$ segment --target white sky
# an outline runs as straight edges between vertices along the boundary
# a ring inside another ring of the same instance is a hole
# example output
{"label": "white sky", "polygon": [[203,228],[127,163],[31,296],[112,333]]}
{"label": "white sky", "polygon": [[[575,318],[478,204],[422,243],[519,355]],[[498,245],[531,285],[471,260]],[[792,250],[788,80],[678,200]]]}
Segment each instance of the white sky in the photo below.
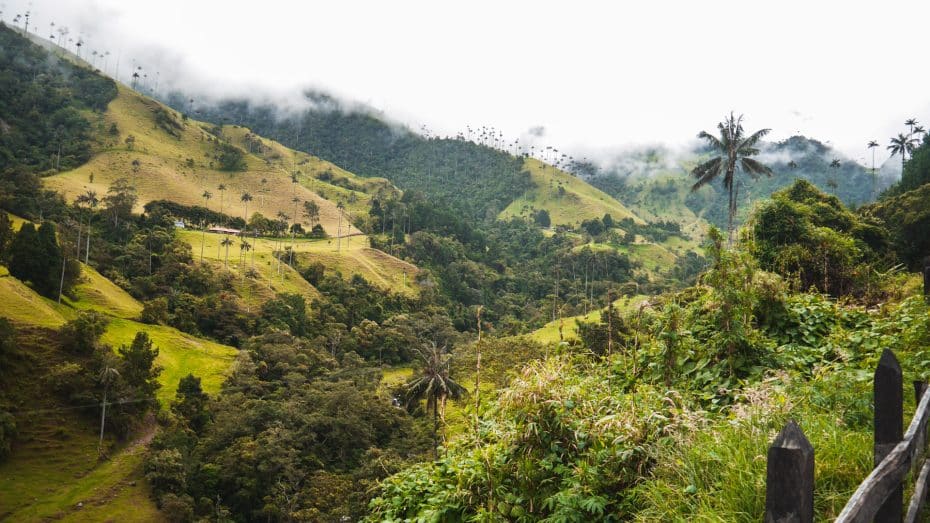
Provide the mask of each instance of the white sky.
{"label": "white sky", "polygon": [[30,7],[41,34],[48,37],[50,20],[70,27],[72,35],[83,33],[88,49],[108,50],[121,60],[124,74],[129,60],[137,59],[150,71],[160,70],[162,82],[226,92],[298,94],[300,87],[312,86],[370,105],[416,127],[423,123],[439,133],[452,134],[468,126],[494,125],[513,138],[540,124],[547,129],[542,142],[567,150],[590,150],[659,143],[675,146],[689,142],[701,128],[710,130],[730,109],[746,114],[748,128],[771,127],[776,139],[800,133],[828,141],[855,159],[867,157],[866,142],[875,138],[884,146],[908,116],[930,124],[930,68],[920,65],[925,59],[930,2],[724,1],[461,1],[333,0],[325,2],[270,0],[246,2],[226,0],[1,0],[4,22]]}

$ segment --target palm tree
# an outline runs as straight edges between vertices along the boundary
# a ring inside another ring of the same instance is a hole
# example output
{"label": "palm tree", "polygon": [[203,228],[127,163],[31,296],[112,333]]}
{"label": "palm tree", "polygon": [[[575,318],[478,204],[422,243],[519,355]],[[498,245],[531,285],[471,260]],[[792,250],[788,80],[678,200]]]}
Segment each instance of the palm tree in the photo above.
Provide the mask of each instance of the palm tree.
{"label": "palm tree", "polygon": [[875,160],[875,149],[880,146],[876,140],[872,140],[868,142],[867,146],[872,152],[872,168],[871,172],[872,176],[872,192],[871,190],[872,197],[874,197],[877,183],[876,169]]}
{"label": "palm tree", "polygon": [[243,259],[248,252],[251,248],[251,245],[244,239],[240,239],[240,266],[244,265]]}
{"label": "palm tree", "polygon": [[429,342],[418,350],[423,366],[419,376],[408,382],[406,389],[406,397],[408,406],[413,403],[425,399],[427,413],[432,411],[434,422],[434,440],[438,433],[439,420],[444,421],[445,404],[448,399],[459,400],[466,392],[465,388],[450,377],[450,356],[434,342]]}
{"label": "palm tree", "polygon": [[[832,190],[835,197],[836,191],[838,184],[835,175],[828,178],[827,184]],[[841,166],[840,160],[834,158],[829,165],[833,170],[838,171]]]}
{"label": "palm tree", "polygon": [[914,131],[914,127],[918,124],[918,121],[914,118],[910,118],[905,121],[904,124],[910,128],[908,136],[910,137],[913,133]]}
{"label": "palm tree", "polygon": [[[280,237],[280,232],[282,227],[286,232],[287,223],[290,218],[287,214],[282,211],[277,212],[278,223],[284,225],[279,225],[276,229],[276,235],[278,236],[275,240],[276,245],[276,249],[280,250],[283,249],[283,243]],[[278,268],[279,274],[282,270],[282,255],[279,251],[276,257],[278,261]]]}
{"label": "palm tree", "polygon": [[224,212],[223,211],[224,194],[227,189],[227,187],[223,184],[219,184],[217,188],[218,191],[220,191],[221,197],[220,213]]}
{"label": "palm tree", "polygon": [[339,252],[341,248],[342,226],[342,222],[344,205],[342,201],[337,203],[337,210],[339,219],[338,223],[337,232],[337,252]]}
{"label": "palm tree", "polygon": [[918,141],[920,137],[920,135],[927,133],[924,127],[919,125],[915,125],[912,130],[912,134],[917,137]]}
{"label": "palm tree", "polygon": [[246,192],[241,195],[240,199],[244,204],[244,220],[248,225],[248,203],[253,200],[252,194]]}
{"label": "palm tree", "polygon": [[[204,250],[205,241],[206,221],[206,217],[205,217],[202,224],[202,241],[200,261],[202,265],[203,262]],[[204,198],[205,206],[208,210],[207,203],[212,197],[212,194],[208,191],[203,191],[202,197]]]}
{"label": "palm tree", "polygon": [[260,191],[260,198],[261,196],[260,205],[262,209],[264,205],[264,195],[267,190],[267,184],[268,180],[266,178],[262,178],[260,182],[261,186]]}
{"label": "palm tree", "polygon": [[228,262],[229,246],[234,243],[227,235],[220,243],[221,246],[225,246],[225,253],[224,268],[228,268]]}
{"label": "palm tree", "polygon": [[899,154],[901,155],[902,165],[902,174],[905,163],[907,154],[912,152],[915,148],[917,144],[917,140],[908,135],[900,134],[896,137],[891,138],[890,146],[888,144],[887,149],[891,151],[892,156]]}
{"label": "palm tree", "polygon": [[[90,240],[92,232],[90,222],[93,215],[93,211],[98,205],[100,201],[97,197],[96,192],[89,189],[84,195],[84,199],[90,210],[90,213],[88,217],[88,228],[86,242],[85,264],[86,266],[89,262]],[[80,251],[80,246],[78,246],[78,250]]]}
{"label": "palm tree", "polygon": [[740,169],[754,178],[763,175],[769,176],[773,174],[770,168],[750,157],[759,153],[756,145],[771,129],[762,129],[746,137],[742,125],[743,116],[735,117],[731,111],[730,116],[718,124],[719,138],[702,130],[697,137],[706,141],[717,154],[717,156],[695,167],[691,173],[698,181],[692,186],[692,193],[717,178],[720,174],[724,173],[723,184],[727,190],[729,198],[728,215],[728,243],[732,243],[733,221],[737,207],[735,176]]}
{"label": "palm tree", "polygon": [[104,387],[104,393],[103,398],[100,431],[100,437],[98,445],[98,452],[102,445],[104,432],[106,410],[108,390],[110,385],[119,378],[120,374],[117,369],[106,365],[100,374],[100,380]]}
{"label": "palm tree", "polygon": [[293,257],[294,249],[296,238],[296,227],[298,224],[297,215],[298,217],[298,207],[301,203],[301,199],[296,196],[292,198],[292,203],[294,203],[294,209],[293,214],[295,221],[291,228],[291,250],[289,254],[289,265],[293,266]]}
{"label": "palm tree", "polygon": [[798,165],[794,160],[790,160],[787,165],[790,169],[794,170],[797,169]]}

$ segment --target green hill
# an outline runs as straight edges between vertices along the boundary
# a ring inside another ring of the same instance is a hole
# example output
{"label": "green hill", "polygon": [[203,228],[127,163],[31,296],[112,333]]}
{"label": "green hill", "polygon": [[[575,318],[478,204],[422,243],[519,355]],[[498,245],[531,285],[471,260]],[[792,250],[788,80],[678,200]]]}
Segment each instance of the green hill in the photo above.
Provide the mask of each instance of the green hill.
{"label": "green hill", "polygon": [[[586,178],[591,184],[616,198],[638,215],[650,221],[660,219],[678,221],[686,231],[693,233],[704,228],[704,222],[725,227],[727,216],[727,198],[720,181],[715,181],[695,192],[690,192],[693,182],[688,173],[704,156],[702,151],[679,155],[667,150],[651,149],[646,154],[638,150],[616,160],[615,166],[590,173]],[[775,172],[775,176],[752,179],[742,176],[738,189],[738,222],[742,222],[756,203],[767,198],[773,193],[791,184],[796,179],[806,179],[823,191],[837,196],[846,204],[859,205],[874,200],[892,181],[880,175],[873,177],[870,170],[818,140],[801,136],[794,136],[780,142],[764,144],[758,158]],[[840,166],[836,168],[829,166],[834,158],[840,160]]]}
{"label": "green hill", "polygon": [[[305,154],[294,153],[251,134],[243,128],[219,128],[186,119],[179,113],[124,87],[120,87],[118,96],[110,103],[104,115],[105,129],[116,129],[98,135],[98,145],[88,162],[75,169],[46,178],[46,185],[63,193],[69,201],[89,189],[103,196],[114,180],[125,177],[135,186],[139,198],[136,211],[140,213],[147,202],[158,200],[170,200],[186,205],[204,205],[203,192],[210,191],[214,197],[206,203],[209,208],[234,216],[245,216],[246,207],[240,196],[247,191],[254,197],[248,208],[249,215],[257,212],[274,219],[279,212],[294,215],[293,198],[316,202],[320,209],[320,223],[331,236],[336,235],[340,220],[337,203],[343,200],[349,211],[362,209],[370,197],[364,190],[391,190],[386,182],[376,180],[363,182],[338,167]],[[217,156],[227,140],[242,156],[243,170],[223,171]],[[342,235],[359,233],[345,215],[342,220]],[[241,149],[247,133],[254,149],[263,152],[250,155]],[[299,184],[292,183],[291,174],[298,171]],[[308,230],[310,225],[304,217],[297,216]],[[337,185],[323,181],[321,177],[343,184]],[[227,186],[225,193],[218,190],[219,184]]]}
{"label": "green hill", "polygon": [[564,171],[533,158],[529,158],[524,161],[523,170],[530,173],[531,187],[499,213],[499,218],[504,219],[516,216],[530,218],[537,211],[544,210],[548,212],[553,225],[562,225],[577,226],[584,220],[601,218],[608,213],[616,220],[630,218],[639,223],[644,221],[609,195]]}

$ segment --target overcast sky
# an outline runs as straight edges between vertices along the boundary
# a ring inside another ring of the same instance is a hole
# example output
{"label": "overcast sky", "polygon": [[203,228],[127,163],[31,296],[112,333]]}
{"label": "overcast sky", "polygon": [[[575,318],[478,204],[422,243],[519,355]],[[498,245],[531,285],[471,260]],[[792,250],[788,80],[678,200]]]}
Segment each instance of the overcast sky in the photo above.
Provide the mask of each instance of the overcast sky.
{"label": "overcast sky", "polygon": [[51,21],[85,37],[85,50],[109,50],[108,67],[111,72],[118,56],[124,73],[132,59],[159,73],[160,82],[221,93],[265,93],[296,96],[302,87],[322,88],[347,99],[363,102],[415,127],[425,123],[436,132],[452,134],[468,126],[494,125],[514,137],[537,125],[546,128],[543,143],[573,151],[661,143],[673,146],[688,143],[700,129],[711,129],[731,109],[745,114],[749,130],[770,126],[776,139],[800,133],[827,141],[856,159],[868,156],[865,145],[872,138],[885,145],[908,116],[930,123],[930,69],[921,65],[926,59],[930,2],[720,1],[466,1],[333,0],[329,2],[200,0],[1,0],[4,22],[29,9],[40,34],[48,36]]}

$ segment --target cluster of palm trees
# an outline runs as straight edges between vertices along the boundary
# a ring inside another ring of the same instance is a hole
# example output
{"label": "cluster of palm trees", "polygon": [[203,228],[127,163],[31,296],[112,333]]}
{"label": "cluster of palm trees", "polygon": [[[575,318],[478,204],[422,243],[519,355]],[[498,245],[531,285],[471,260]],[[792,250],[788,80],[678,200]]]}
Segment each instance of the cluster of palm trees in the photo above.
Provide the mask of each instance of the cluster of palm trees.
{"label": "cluster of palm trees", "polygon": [[[71,53],[89,62],[92,68],[97,69],[119,81],[120,77],[120,55],[118,54],[114,70],[110,71],[109,64],[110,51],[106,50],[92,49],[84,57],[81,53],[87,49],[88,41],[82,33],[72,37],[70,28],[51,21],[49,25],[49,41],[66,51]],[[143,91],[153,95],[157,94],[160,72],[156,70],[151,79],[141,65],[133,61],[129,82],[130,87],[135,90],[138,86]],[[24,33],[28,33],[30,26],[30,19],[35,17],[29,10],[22,14],[16,14],[12,19],[13,27],[19,25]],[[38,32],[38,24],[32,24],[33,32]],[[0,9],[0,21],[3,21],[3,11]],[[98,60],[103,61],[98,65]]]}
{"label": "cluster of palm trees", "polygon": [[[926,135],[926,130],[921,126],[915,118],[909,118],[904,123],[909,129],[908,133],[899,133],[896,137],[892,137],[887,148],[891,153],[892,156],[897,155],[901,155],[902,169],[902,173],[907,160],[907,155],[912,153],[916,149],[920,142],[920,135]],[[876,142],[873,141],[869,143],[869,148],[873,147],[873,143],[877,146]],[[873,152],[873,172],[874,170],[874,150]]]}

